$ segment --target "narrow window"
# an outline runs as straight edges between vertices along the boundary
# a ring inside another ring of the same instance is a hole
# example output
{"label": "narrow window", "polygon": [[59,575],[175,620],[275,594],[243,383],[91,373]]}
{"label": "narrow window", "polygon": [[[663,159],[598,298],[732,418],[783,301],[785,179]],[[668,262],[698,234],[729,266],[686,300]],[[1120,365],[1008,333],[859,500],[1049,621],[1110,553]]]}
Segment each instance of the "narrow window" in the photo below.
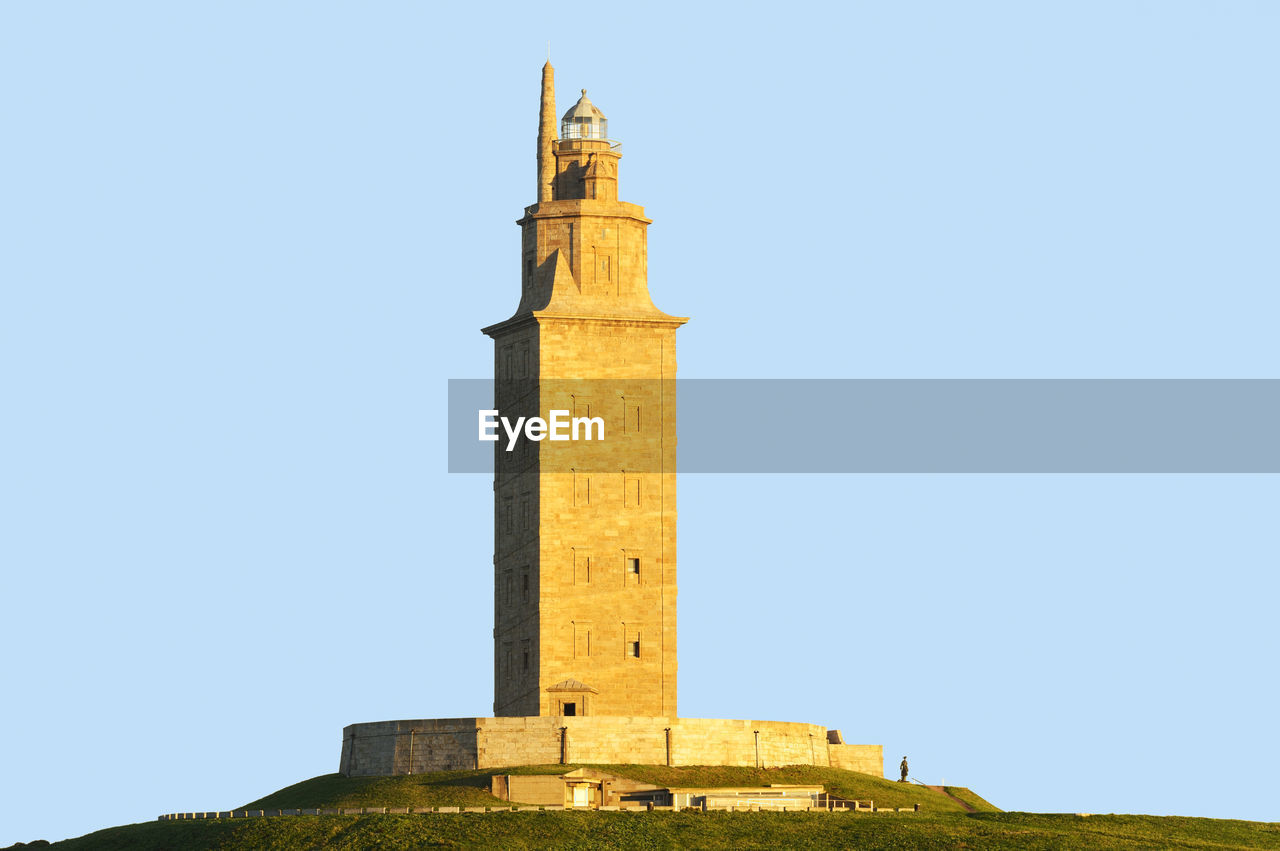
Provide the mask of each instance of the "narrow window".
{"label": "narrow window", "polygon": [[627,558],[627,570],[629,574],[636,579],[638,579],[640,575],[640,558]]}
{"label": "narrow window", "polygon": [[631,624],[624,624],[624,656],[628,658],[634,658],[639,659],[641,655],[642,629],[641,625]]}
{"label": "narrow window", "polygon": [[528,601],[530,594],[530,581],[529,568],[525,567],[522,572],[521,597],[522,601]]}

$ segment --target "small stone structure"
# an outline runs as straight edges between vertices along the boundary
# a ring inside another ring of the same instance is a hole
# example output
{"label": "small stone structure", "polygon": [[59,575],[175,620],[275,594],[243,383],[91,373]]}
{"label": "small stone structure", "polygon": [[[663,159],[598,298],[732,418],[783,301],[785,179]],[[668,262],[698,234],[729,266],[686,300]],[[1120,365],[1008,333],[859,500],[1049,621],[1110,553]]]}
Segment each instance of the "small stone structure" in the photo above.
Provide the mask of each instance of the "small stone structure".
{"label": "small stone structure", "polygon": [[571,808],[598,808],[602,806],[642,807],[657,806],[670,806],[672,802],[671,789],[587,768],[579,768],[560,775],[522,775],[498,774],[491,777],[491,794],[503,800],[520,802],[529,805],[550,805]]}
{"label": "small stone structure", "polygon": [[[587,768],[580,768],[561,775],[494,775],[491,779],[491,793],[500,799],[534,805],[551,805],[580,809],[608,807],[654,810],[658,808],[717,810],[754,810],[795,811],[809,810],[822,806],[835,810],[822,784],[775,784],[746,787],[675,787],[654,785]],[[873,802],[843,801],[841,809],[873,809]]]}
{"label": "small stone structure", "polygon": [[781,785],[764,787],[684,788],[670,789],[672,805],[681,808],[691,807],[706,810],[755,811],[798,811],[815,809],[826,788],[821,785]]}

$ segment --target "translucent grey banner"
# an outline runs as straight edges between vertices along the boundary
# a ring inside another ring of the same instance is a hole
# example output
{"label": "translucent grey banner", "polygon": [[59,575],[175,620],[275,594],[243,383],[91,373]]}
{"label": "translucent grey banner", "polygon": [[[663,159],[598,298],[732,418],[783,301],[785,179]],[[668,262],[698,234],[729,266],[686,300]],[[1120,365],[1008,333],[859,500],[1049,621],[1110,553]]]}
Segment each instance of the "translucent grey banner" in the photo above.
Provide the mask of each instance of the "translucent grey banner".
{"label": "translucent grey banner", "polygon": [[[529,382],[458,379],[449,381],[449,472],[493,473],[496,459],[504,472],[536,467],[544,472],[823,473],[1280,473],[1280,380],[841,380],[811,379]],[[526,427],[531,416],[549,419],[559,409],[557,441],[552,443],[550,422],[540,441],[531,440]],[[499,410],[490,429],[498,439],[480,440],[482,412]],[[569,437],[571,419],[582,419],[577,441]]]}

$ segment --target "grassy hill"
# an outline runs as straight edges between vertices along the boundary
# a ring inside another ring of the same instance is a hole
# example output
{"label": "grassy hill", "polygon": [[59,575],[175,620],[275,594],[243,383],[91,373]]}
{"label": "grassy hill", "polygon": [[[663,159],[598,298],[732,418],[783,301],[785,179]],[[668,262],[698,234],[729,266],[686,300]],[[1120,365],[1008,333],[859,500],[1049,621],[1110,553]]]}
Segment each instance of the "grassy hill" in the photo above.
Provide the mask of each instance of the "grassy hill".
{"label": "grassy hill", "polygon": [[[976,809],[971,814],[948,796],[926,788],[836,769],[805,767],[761,770],[725,767],[593,766],[614,773],[663,785],[698,786],[822,783],[834,793],[896,807],[921,803],[920,813],[669,813],[567,811],[341,816],[289,816],[249,819],[152,822],[116,827],[48,846],[63,851],[159,851],[163,849],[263,849],[271,851],[318,849],[511,848],[726,848],[997,849],[1183,849],[1280,848],[1280,824],[1173,817],[1004,813],[964,787],[947,787],[947,792]],[[501,806],[487,791],[489,775],[561,773],[570,767],[556,765],[376,778],[345,778],[330,774],[299,783],[238,808],[253,809],[333,808],[368,806]]]}
{"label": "grassy hill", "polygon": [[364,851],[368,849],[461,848],[733,848],[756,849],[850,847],[862,849],[983,849],[1021,851],[1028,849],[1280,849],[1280,825],[1251,822],[1147,816],[1090,816],[1014,813],[827,814],[823,813],[625,813],[568,811],[467,814],[329,816],[293,816],[239,820],[155,822],[112,828],[49,846],[62,851],[149,851],[235,849],[289,851],[320,848]]}

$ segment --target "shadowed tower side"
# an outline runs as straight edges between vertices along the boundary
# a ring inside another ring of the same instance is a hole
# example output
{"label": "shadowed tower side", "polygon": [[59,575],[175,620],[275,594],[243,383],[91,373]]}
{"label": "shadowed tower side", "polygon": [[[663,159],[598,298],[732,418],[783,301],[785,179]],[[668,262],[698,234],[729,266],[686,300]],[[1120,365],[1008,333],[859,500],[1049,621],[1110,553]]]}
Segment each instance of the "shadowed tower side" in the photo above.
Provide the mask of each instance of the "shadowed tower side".
{"label": "shadowed tower side", "polygon": [[606,117],[585,94],[563,115],[558,139],[555,124],[554,71],[549,62],[543,68],[537,151],[537,201],[522,216],[521,299],[514,316],[483,331],[495,340],[495,405],[504,417],[548,415],[555,409],[604,420],[604,442],[523,442],[509,453],[504,440],[495,445],[495,716],[568,715],[676,716],[676,595],[675,332],[687,319],[667,315],[653,305],[647,286],[647,219],[641,206],[618,201],[619,145],[608,138]]}

